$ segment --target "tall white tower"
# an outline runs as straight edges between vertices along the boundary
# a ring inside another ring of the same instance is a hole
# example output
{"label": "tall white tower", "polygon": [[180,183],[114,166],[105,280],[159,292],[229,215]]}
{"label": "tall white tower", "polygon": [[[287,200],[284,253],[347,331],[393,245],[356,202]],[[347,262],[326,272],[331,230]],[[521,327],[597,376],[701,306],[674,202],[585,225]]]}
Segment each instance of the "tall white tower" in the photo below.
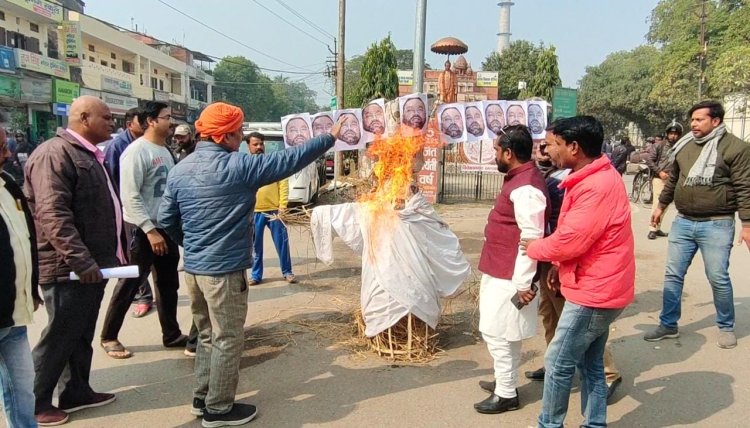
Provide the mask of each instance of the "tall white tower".
{"label": "tall white tower", "polygon": [[497,4],[500,8],[499,27],[499,33],[497,33],[498,38],[497,43],[497,53],[500,54],[510,45],[510,38],[511,34],[510,29],[510,8],[515,4],[511,1],[501,1]]}

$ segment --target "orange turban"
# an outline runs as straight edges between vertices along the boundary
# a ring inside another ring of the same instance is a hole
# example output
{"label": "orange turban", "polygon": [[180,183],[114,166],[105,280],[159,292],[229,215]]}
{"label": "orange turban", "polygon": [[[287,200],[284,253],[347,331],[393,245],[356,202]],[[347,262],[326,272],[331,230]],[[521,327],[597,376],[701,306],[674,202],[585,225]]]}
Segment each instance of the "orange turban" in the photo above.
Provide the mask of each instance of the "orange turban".
{"label": "orange turban", "polygon": [[204,109],[199,118],[195,123],[196,131],[204,137],[211,137],[215,143],[220,143],[223,141],[225,134],[234,132],[241,128],[244,120],[244,116],[242,110],[238,107],[228,104],[220,102],[216,102],[209,105]]}

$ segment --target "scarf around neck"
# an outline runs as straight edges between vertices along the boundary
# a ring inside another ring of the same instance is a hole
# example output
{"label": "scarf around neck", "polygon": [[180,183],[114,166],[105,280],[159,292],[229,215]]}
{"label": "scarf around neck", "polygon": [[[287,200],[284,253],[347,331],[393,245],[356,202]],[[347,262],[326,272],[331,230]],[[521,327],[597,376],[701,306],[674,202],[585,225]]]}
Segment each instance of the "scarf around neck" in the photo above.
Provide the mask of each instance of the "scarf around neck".
{"label": "scarf around neck", "polygon": [[691,132],[684,136],[669,150],[668,157],[670,165],[674,162],[677,155],[685,146],[693,142],[699,146],[703,146],[700,155],[691,168],[683,185],[687,187],[700,186],[709,186],[712,184],[715,171],[719,140],[723,137],[726,132],[726,128],[724,122],[705,136],[700,138],[695,138]]}

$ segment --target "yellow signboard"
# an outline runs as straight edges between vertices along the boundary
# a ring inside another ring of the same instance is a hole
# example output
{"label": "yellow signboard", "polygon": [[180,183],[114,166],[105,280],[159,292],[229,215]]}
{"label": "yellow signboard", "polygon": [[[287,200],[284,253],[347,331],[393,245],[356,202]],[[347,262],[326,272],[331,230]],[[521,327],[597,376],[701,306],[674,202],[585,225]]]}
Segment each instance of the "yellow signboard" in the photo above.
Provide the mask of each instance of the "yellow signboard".
{"label": "yellow signboard", "polygon": [[64,21],[62,25],[62,31],[65,59],[68,64],[79,65],[81,64],[81,60],[80,56],[82,43],[81,38],[80,21]]}
{"label": "yellow signboard", "polygon": [[400,86],[409,86],[413,85],[413,70],[397,70],[398,81]]}
{"label": "yellow signboard", "polygon": [[499,77],[499,72],[487,72],[481,71],[477,73],[476,87],[498,87]]}
{"label": "yellow signboard", "polygon": [[55,21],[59,22],[63,20],[63,6],[44,0],[7,0],[11,3]]}
{"label": "yellow signboard", "polygon": [[34,53],[17,49],[15,49],[16,61],[17,67],[69,80],[70,78],[70,73],[69,68],[66,62],[54,59]]}

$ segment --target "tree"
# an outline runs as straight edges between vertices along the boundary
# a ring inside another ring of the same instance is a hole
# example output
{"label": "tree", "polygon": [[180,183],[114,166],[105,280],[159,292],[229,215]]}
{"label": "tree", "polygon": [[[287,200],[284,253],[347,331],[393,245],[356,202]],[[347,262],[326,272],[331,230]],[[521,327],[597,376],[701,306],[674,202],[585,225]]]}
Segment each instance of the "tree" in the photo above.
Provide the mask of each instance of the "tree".
{"label": "tree", "polygon": [[360,77],[352,102],[351,106],[363,107],[366,103],[373,99],[380,98],[392,99],[398,97],[398,87],[397,64],[395,53],[395,47],[392,42],[389,35],[378,43],[371,45],[365,53],[363,59],[362,66],[360,72]]}
{"label": "tree", "polygon": [[[395,53],[397,64],[397,70],[413,70],[413,49],[396,49]],[[424,70],[432,70],[432,68],[425,60],[424,65]]]}
{"label": "tree", "polygon": [[655,46],[641,46],[633,50],[617,52],[609,55],[600,65],[586,68],[586,73],[581,80],[578,98],[580,112],[598,117],[602,121],[606,131],[614,133],[622,129],[629,122],[633,122],[645,133],[651,133],[662,129],[674,117],[680,117],[685,114],[674,108],[663,110],[653,104],[650,97],[654,85],[656,66],[660,59],[660,52]]}
{"label": "tree", "polygon": [[536,65],[535,73],[528,87],[528,91],[531,96],[540,97],[548,101],[552,100],[554,88],[562,84],[559,73],[557,57],[554,46],[550,46],[539,55]]}
{"label": "tree", "polygon": [[272,116],[272,110],[274,103],[274,99],[271,80],[260,72],[255,63],[243,56],[229,56],[222,59],[214,69],[214,76],[216,89],[214,93],[217,100],[223,100],[238,106],[243,110],[246,120],[251,121],[275,121],[280,118]]}
{"label": "tree", "polygon": [[272,93],[273,91],[274,101],[272,110],[272,114],[276,119],[289,114],[307,112],[317,112],[319,108],[315,101],[316,92],[312,90],[303,82],[295,82],[286,77],[280,76],[276,76],[273,80]]}
{"label": "tree", "polygon": [[360,55],[357,55],[346,61],[345,68],[344,95],[344,106],[337,106],[340,108],[349,107],[358,105],[356,101],[356,97],[357,89],[359,85],[361,68],[364,62],[364,56]]}
{"label": "tree", "polygon": [[537,63],[541,54],[544,50],[544,45],[535,46],[533,43],[523,40],[512,41],[509,47],[500,54],[493,52],[482,62],[482,71],[495,71],[499,72],[499,96],[504,99],[514,99],[525,98],[518,88],[518,81],[530,82],[535,75]]}

